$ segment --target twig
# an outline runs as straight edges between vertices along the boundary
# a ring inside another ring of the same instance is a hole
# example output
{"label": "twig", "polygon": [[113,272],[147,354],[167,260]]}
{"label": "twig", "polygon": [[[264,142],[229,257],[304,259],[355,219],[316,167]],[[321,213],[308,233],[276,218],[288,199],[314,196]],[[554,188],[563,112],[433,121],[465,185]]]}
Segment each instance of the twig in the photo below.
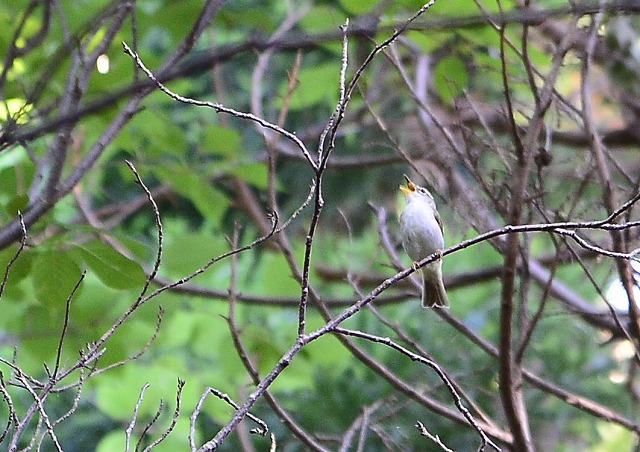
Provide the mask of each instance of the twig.
{"label": "twig", "polygon": [[[210,394],[222,400],[237,410],[239,407],[228,395],[212,387],[208,387],[202,394],[190,419],[191,420],[190,443],[192,450],[196,450],[195,441],[195,425],[205,400]],[[267,424],[257,417],[247,412],[246,416],[259,425],[259,427],[251,431],[251,433],[256,433],[264,437],[269,431]],[[199,450],[210,450],[206,443]]]}
{"label": "twig", "polygon": [[26,228],[22,214],[19,210],[18,212],[19,222],[21,227],[22,235],[18,248],[13,256],[6,266],[3,278],[2,283],[0,283],[0,298],[1,298],[8,280],[11,267],[12,267],[25,247],[27,240],[27,233]]}
{"label": "twig", "polygon": [[241,112],[217,103],[193,99],[182,96],[168,89],[163,83],[159,81],[149,69],[144,64],[137,54],[131,50],[124,41],[122,44],[125,51],[145,73],[149,79],[153,80],[159,89],[164,92],[173,99],[190,105],[208,107],[213,109],[218,113],[223,112],[241,118],[255,122],[263,127],[270,129],[284,136],[296,144],[311,166],[316,170],[316,165],[306,147],[296,135],[284,129],[279,126],[254,115],[250,113]]}
{"label": "twig", "polygon": [[161,415],[163,411],[164,407],[164,400],[160,398],[158,408],[155,413],[150,420],[144,427],[139,435],[136,445],[135,450],[138,451],[140,450],[140,447],[145,439],[145,438],[149,431],[157,421]]}
{"label": "twig", "polygon": [[138,399],[135,405],[131,421],[125,431],[125,437],[126,441],[125,452],[129,452],[131,447],[132,434],[136,424],[138,415],[146,390],[150,387],[150,383],[145,383],[141,389],[139,395]]}
{"label": "twig", "polygon": [[50,376],[51,380],[56,380],[58,371],[59,369],[63,343],[66,336],[70,315],[71,302],[74,297],[76,292],[79,288],[86,275],[86,270],[82,272],[82,273],[66,300],[64,318],[62,330],[60,334],[56,355],[55,364],[54,369]]}
{"label": "twig", "polygon": [[428,366],[434,370],[440,379],[445,385],[452,396],[455,404],[458,409],[476,431],[481,439],[481,444],[478,450],[483,450],[486,445],[489,445],[497,451],[501,450],[496,444],[491,441],[464,405],[455,388],[445,373],[437,363],[420,355],[416,354],[396,343],[390,339],[381,337],[371,334],[339,327],[337,327],[333,330],[337,333],[360,338],[385,345],[399,352],[414,361],[419,362]]}
{"label": "twig", "polygon": [[147,277],[144,285],[137,299],[136,303],[140,302],[144,296],[151,282],[156,276],[161,263],[163,250],[163,228],[158,207],[150,191],[140,176],[135,167],[129,160],[124,160],[135,176],[137,182],[142,188],[145,193],[150,204],[151,204],[157,229],[158,235],[157,241],[158,245],[156,257],[152,270]]}
{"label": "twig", "polygon": [[420,421],[416,422],[416,427],[419,431],[421,435],[427,437],[436,443],[440,448],[446,452],[455,452],[446,446],[441,440],[438,435],[432,435]]}
{"label": "twig", "polygon": [[174,411],[170,425],[167,428],[162,434],[162,435],[145,448],[143,452],[150,452],[159,444],[166,439],[171,432],[172,432],[176,425],[180,415],[182,398],[182,393],[185,383],[185,381],[179,378],[177,384],[176,403],[176,407]]}

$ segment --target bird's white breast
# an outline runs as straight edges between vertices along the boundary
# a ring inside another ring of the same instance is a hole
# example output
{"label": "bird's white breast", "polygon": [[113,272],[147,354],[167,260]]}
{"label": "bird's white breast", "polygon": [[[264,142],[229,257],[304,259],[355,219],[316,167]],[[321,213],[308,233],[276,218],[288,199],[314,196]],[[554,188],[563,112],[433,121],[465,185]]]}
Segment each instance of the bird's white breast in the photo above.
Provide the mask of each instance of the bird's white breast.
{"label": "bird's white breast", "polygon": [[403,246],[409,255],[414,261],[418,261],[431,254],[444,248],[444,238],[440,227],[434,215],[435,211],[431,206],[419,199],[412,199],[407,205],[400,218],[400,224],[402,231],[402,238]]}

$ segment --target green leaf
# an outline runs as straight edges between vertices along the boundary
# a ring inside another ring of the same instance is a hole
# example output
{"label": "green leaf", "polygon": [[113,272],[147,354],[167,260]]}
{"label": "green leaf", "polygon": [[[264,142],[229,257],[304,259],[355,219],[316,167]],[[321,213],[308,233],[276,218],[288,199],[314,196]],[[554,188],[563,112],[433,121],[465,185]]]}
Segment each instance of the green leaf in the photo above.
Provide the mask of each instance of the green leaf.
{"label": "green leaf", "polygon": [[[96,452],[110,452],[125,449],[126,441],[125,433],[121,431],[113,431],[103,436],[98,443],[96,450]],[[134,433],[131,440],[133,444],[138,443],[139,435]]]}
{"label": "green leaf", "polygon": [[[9,270],[8,284],[12,285],[17,283],[29,275],[34,255],[29,249],[25,248],[15,260]],[[0,251],[0,276],[3,276],[9,263],[15,256],[19,245],[12,245],[5,249]]]}
{"label": "green leaf", "polygon": [[206,152],[210,152],[217,155],[227,156],[230,157],[235,155],[241,141],[241,136],[236,130],[216,125],[209,125],[204,128],[202,150]]}
{"label": "green leaf", "polygon": [[43,304],[31,306],[27,309],[25,313],[20,319],[22,323],[19,330],[22,338],[20,345],[20,351],[22,355],[21,367],[25,366],[32,367],[33,369],[41,367],[41,363],[49,361],[57,348],[56,342],[51,340],[52,337],[59,337],[61,326],[64,322],[65,304],[63,301],[53,306]]}
{"label": "green leaf", "polygon": [[[291,98],[290,106],[292,110],[303,109],[308,109],[312,106],[325,102],[328,107],[334,107],[338,99],[339,85],[339,68],[336,61],[331,61],[330,63],[324,64],[318,64],[305,68],[301,70],[298,77],[299,83]],[[281,96],[285,95],[288,81],[281,86]]]}
{"label": "green leaf", "polygon": [[461,59],[453,56],[449,56],[441,59],[437,64],[435,68],[435,85],[440,96],[445,102],[449,102],[462,93],[463,89],[467,86],[469,77],[466,67]]}
{"label": "green leaf", "polygon": [[621,426],[612,424],[608,422],[597,422],[596,429],[602,441],[587,449],[588,452],[612,452],[626,450],[633,450],[634,446],[634,434]]}
{"label": "green leaf", "polygon": [[204,217],[211,219],[216,225],[220,222],[228,206],[229,202],[226,196],[221,192],[213,187],[191,168],[180,165],[172,165],[163,167],[157,166],[152,169],[163,179],[170,183],[175,190],[190,200]]}
{"label": "green leaf", "polygon": [[335,29],[344,24],[346,17],[344,14],[332,7],[326,6],[314,6],[300,21],[300,25],[304,31],[311,33],[318,32],[323,32],[329,29]]}
{"label": "green leaf", "polygon": [[267,167],[262,163],[257,162],[239,166],[237,169],[232,170],[231,173],[239,177],[255,187],[261,189],[266,189],[268,185],[268,172]]}
{"label": "green leaf", "polygon": [[370,2],[359,0],[340,0],[340,3],[345,10],[351,15],[358,15],[365,14],[372,10],[378,6],[377,2]]}
{"label": "green leaf", "polygon": [[74,251],[87,265],[106,286],[116,289],[127,289],[139,287],[144,283],[146,276],[144,271],[138,263],[124,256],[113,248],[98,240],[93,241],[82,245],[74,245]]}
{"label": "green leaf", "polygon": [[171,37],[176,40],[182,39],[191,29],[201,13],[202,3],[200,0],[183,0],[179,1],[167,1],[161,2],[162,7],[157,9],[154,14],[144,17],[145,23],[159,27],[164,31],[170,33]]}
{"label": "green leaf", "polygon": [[442,46],[444,38],[450,39],[450,35],[447,33],[438,33],[434,31],[409,30],[404,34],[408,38],[427,54]]}
{"label": "green leaf", "polygon": [[[165,223],[165,229],[172,229],[172,234],[168,235],[164,245],[164,253],[162,269],[163,274],[179,277],[192,272],[212,258],[228,250],[229,246],[224,237],[224,234],[218,233],[203,229],[194,231],[180,221],[175,221],[168,219]],[[208,276],[212,272],[207,272]]]}
{"label": "green leaf", "polygon": [[33,283],[37,298],[42,303],[48,306],[55,307],[62,307],[80,278],[82,271],[75,261],[70,258],[65,252],[57,250],[48,250],[40,253],[35,257],[32,269],[32,273]]}
{"label": "green leaf", "polygon": [[139,152],[147,158],[151,157],[182,156],[187,152],[187,144],[184,131],[179,128],[166,114],[157,111],[152,108],[148,108],[136,115],[127,129],[129,133],[125,134],[115,141],[116,145]]}
{"label": "green leaf", "polygon": [[[460,16],[476,14],[477,12],[477,7],[475,3],[467,0],[448,0],[444,2],[440,2],[436,1],[434,5],[429,9],[428,14],[433,15]],[[489,8],[487,4],[487,10],[492,11],[497,9],[495,2],[488,2],[492,4]],[[415,7],[418,8],[425,2],[420,1],[416,3]],[[502,8],[508,8],[503,3]]]}
{"label": "green leaf", "polygon": [[10,199],[6,205],[6,210],[7,214],[15,217],[18,211],[24,212],[27,207],[29,202],[29,198],[27,194],[21,194],[23,195],[18,195]]}
{"label": "green leaf", "polygon": [[251,259],[254,267],[248,274],[251,277],[249,283],[252,290],[263,295],[298,295],[300,286],[291,275],[291,271],[285,259],[280,255],[269,252],[259,254],[259,260],[246,253],[243,259]]}
{"label": "green leaf", "polygon": [[[4,212],[9,218],[16,219],[18,210],[24,211],[28,202],[28,194],[27,196],[28,185],[25,181],[30,181],[34,176],[34,168],[31,162],[24,161],[24,151],[20,150],[3,154],[0,160],[0,212]],[[6,168],[1,168],[6,165]]]}

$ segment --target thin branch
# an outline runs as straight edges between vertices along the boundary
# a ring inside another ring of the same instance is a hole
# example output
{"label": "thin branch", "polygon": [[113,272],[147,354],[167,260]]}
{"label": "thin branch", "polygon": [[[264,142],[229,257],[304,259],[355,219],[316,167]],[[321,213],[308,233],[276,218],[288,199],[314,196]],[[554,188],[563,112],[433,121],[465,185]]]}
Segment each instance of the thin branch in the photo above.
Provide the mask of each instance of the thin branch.
{"label": "thin branch", "polygon": [[153,197],[151,192],[145,184],[133,164],[128,160],[124,160],[134,174],[137,182],[141,186],[145,193],[150,204],[151,204],[157,229],[158,237],[157,239],[158,245],[156,257],[152,270],[148,275],[142,290],[141,291],[136,302],[140,302],[144,296],[151,282],[157,274],[161,263],[163,250],[163,228],[158,207]]}
{"label": "thin branch", "polygon": [[60,334],[58,345],[57,347],[55,363],[54,369],[50,376],[51,380],[56,380],[58,371],[60,366],[60,361],[62,353],[62,348],[64,340],[66,336],[69,321],[70,317],[70,312],[71,302],[84,279],[86,275],[86,270],[82,272],[82,273],[66,300],[64,318],[62,330]]}
{"label": "thin branch", "polygon": [[158,408],[155,413],[149,421],[144,427],[139,435],[136,445],[135,450],[139,451],[143,441],[145,441],[145,438],[149,431],[158,420],[162,413],[164,408],[164,400],[160,398]]}
{"label": "thin branch", "polygon": [[492,441],[491,441],[462,402],[462,401],[454,386],[449,379],[446,374],[436,362],[414,353],[389,339],[370,334],[338,327],[333,330],[337,333],[360,338],[373,342],[385,345],[399,352],[412,360],[426,365],[435,371],[439,378],[444,383],[452,397],[457,408],[463,415],[480,436],[481,444],[478,450],[483,450],[488,444],[496,451],[502,450]]}
{"label": "thin branch", "polygon": [[22,214],[19,210],[18,212],[19,222],[21,228],[22,234],[21,238],[20,243],[15,253],[8,263],[5,268],[4,275],[2,281],[0,285],[0,298],[1,298],[5,288],[8,281],[9,275],[11,268],[14,264],[25,247],[27,242],[27,233],[26,228]]}
{"label": "thin branch", "polygon": [[[192,435],[190,435],[190,443],[192,450],[196,450],[195,443],[195,425],[198,417],[202,409],[204,402],[209,395],[213,395],[222,400],[237,410],[239,407],[228,395],[212,387],[208,387],[202,394],[194,411],[191,416],[191,429]],[[260,426],[250,432],[265,436],[269,431],[267,424],[257,417],[247,412],[245,415]],[[211,450],[207,443],[198,450]]]}
{"label": "thin branch", "polygon": [[137,402],[136,402],[131,420],[125,431],[125,452],[129,452],[131,447],[131,443],[132,435],[134,430],[141,405],[144,399],[144,395],[146,391],[150,386],[150,383],[145,383],[141,389],[139,395]]}
{"label": "thin branch", "polygon": [[182,393],[185,383],[185,381],[179,378],[177,384],[176,403],[176,407],[174,411],[170,425],[167,428],[162,434],[162,435],[145,448],[143,452],[150,452],[159,444],[166,439],[171,432],[172,432],[176,425],[180,415],[182,399]]}
{"label": "thin branch", "polygon": [[221,104],[193,99],[182,96],[170,90],[161,82],[154,75],[144,64],[137,54],[131,50],[124,41],[122,44],[125,52],[135,61],[139,68],[143,70],[149,79],[155,82],[156,86],[162,91],[170,97],[175,100],[186,104],[211,108],[218,112],[226,113],[236,117],[252,121],[265,128],[270,129],[284,136],[296,144],[312,168],[316,169],[316,165],[306,147],[296,135],[284,129],[279,126],[254,115],[250,113],[242,112],[226,107]]}
{"label": "thin branch", "polygon": [[[240,327],[237,325],[235,313],[236,304],[238,295],[236,291],[237,277],[236,273],[237,269],[236,256],[232,256],[232,260],[230,280],[230,287],[228,293],[229,308],[227,321],[234,347],[240,359],[252,380],[256,385],[260,383],[260,377],[257,367],[251,359],[247,350],[241,338]],[[265,399],[285,426],[308,447],[312,450],[322,452],[328,451],[314,437],[302,428],[269,390],[265,390],[264,395]],[[236,225],[231,241],[231,246],[236,248],[240,229]],[[298,302],[296,299],[295,306]]]}
{"label": "thin branch", "polygon": [[446,452],[454,452],[453,450],[448,448],[441,440],[438,435],[432,435],[421,422],[418,421],[416,424],[416,427],[422,436],[424,436],[432,440],[439,447]]}

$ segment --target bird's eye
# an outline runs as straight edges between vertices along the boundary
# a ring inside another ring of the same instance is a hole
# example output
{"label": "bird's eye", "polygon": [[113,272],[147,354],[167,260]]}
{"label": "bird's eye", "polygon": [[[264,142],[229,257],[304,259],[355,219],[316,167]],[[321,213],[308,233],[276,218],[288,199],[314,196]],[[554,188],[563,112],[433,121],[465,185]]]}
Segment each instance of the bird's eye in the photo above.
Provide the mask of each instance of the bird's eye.
{"label": "bird's eye", "polygon": [[423,187],[419,187],[418,190],[421,195],[424,195],[430,198],[432,198],[432,196],[430,192],[427,189]]}

